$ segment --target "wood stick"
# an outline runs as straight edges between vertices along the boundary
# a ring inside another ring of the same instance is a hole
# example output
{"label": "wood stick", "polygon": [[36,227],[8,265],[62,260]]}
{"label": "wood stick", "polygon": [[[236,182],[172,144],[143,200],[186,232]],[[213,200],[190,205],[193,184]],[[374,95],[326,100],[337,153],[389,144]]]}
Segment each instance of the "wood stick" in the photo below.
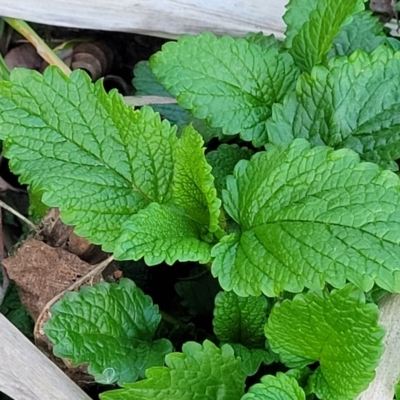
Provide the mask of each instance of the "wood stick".
{"label": "wood stick", "polygon": [[285,28],[282,18],[287,0],[204,0],[200,2],[196,0],[123,0],[114,2],[107,0],[43,0],[32,2],[32,0],[0,0],[0,15],[6,17],[23,19],[23,20],[61,26],[139,33],[147,35],[169,38],[176,38],[183,34],[194,34],[204,31],[211,31],[217,34],[227,34],[235,36],[242,36],[249,32],[257,32],[262,31],[266,34],[273,33],[282,39]]}
{"label": "wood stick", "polygon": [[87,395],[38,349],[16,328],[0,313],[0,390],[15,400],[91,400],[91,398]]}
{"label": "wood stick", "polygon": [[375,379],[372,381],[367,390],[360,395],[356,400],[392,400],[394,396],[394,386],[399,381],[400,375],[400,294],[388,294],[379,301],[380,316],[379,314],[379,322],[387,331],[384,341],[385,347],[385,351],[381,358],[379,365],[376,371]]}

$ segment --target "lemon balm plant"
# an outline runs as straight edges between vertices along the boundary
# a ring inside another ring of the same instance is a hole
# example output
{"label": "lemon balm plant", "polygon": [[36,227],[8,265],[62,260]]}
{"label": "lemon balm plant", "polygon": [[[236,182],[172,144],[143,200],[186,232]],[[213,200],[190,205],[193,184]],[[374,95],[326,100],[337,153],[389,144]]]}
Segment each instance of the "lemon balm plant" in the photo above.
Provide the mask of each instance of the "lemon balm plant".
{"label": "lemon balm plant", "polygon": [[[379,310],[370,293],[378,288],[382,292],[400,292],[400,181],[395,171],[400,153],[400,53],[396,53],[397,42],[386,37],[378,21],[365,10],[363,0],[291,0],[284,18],[287,24],[285,41],[252,33],[243,38],[217,37],[209,32],[168,43],[148,63],[137,66],[136,86],[143,92],[147,90],[176,97],[179,105],[162,110],[166,120],[148,106],[133,111],[116,91],[106,94],[101,82],[92,84],[84,72],[75,71],[69,78],[51,66],[43,74],[19,69],[12,73],[10,82],[0,82],[0,136],[13,171],[49,206],[60,208],[65,223],[75,225],[75,232],[113,254],[117,260],[144,260],[148,266],[188,261],[207,265],[223,289],[215,298],[213,328],[215,341],[188,342],[175,352],[170,341],[156,334],[162,316],[152,299],[127,278],[116,284],[102,283],[65,296],[51,309],[52,317],[44,328],[58,356],[71,359],[75,364],[86,363],[97,382],[121,386],[101,395],[102,399],[224,400],[277,399],[353,399],[369,386],[383,351],[384,329],[378,325]],[[262,364],[272,364],[258,383],[245,385],[247,377],[256,374]],[[179,128],[168,121],[180,115]]]}

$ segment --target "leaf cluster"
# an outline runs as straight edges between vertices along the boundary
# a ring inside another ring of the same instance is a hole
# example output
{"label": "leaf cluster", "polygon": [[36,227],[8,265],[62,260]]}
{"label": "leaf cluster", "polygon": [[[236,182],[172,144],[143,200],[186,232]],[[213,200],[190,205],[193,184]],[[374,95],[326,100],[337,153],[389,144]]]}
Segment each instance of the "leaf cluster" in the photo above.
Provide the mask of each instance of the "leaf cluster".
{"label": "leaf cluster", "polygon": [[10,81],[0,81],[0,136],[12,169],[47,206],[60,208],[64,222],[75,226],[75,232],[113,253],[117,260],[143,260],[149,266],[178,264],[203,271],[187,277],[189,283],[175,285],[189,311],[181,320],[196,325],[194,315],[212,318],[212,329],[205,329],[205,340],[187,341],[178,353],[171,335],[166,339],[163,319],[171,321],[133,281],[124,278],[119,284],[102,283],[67,295],[51,309],[52,317],[44,329],[58,356],[70,359],[76,364],[89,363],[89,371],[98,382],[120,386],[101,395],[103,400],[124,399],[225,400],[304,399],[308,396],[336,400],[353,399],[371,383],[383,349],[384,329],[378,325],[379,309],[366,294],[372,290],[400,292],[400,184],[396,161],[400,156],[399,115],[399,90],[400,56],[378,22],[364,7],[363,0],[290,0],[285,16],[287,38],[282,42],[259,33],[236,38],[205,33],[165,44],[148,62],[136,65],[134,82],[139,94],[174,96],[179,104],[133,110],[115,90],[106,94],[101,81],[92,84],[85,72],[75,71],[69,78],[51,66],[43,74],[19,69],[11,74]]}

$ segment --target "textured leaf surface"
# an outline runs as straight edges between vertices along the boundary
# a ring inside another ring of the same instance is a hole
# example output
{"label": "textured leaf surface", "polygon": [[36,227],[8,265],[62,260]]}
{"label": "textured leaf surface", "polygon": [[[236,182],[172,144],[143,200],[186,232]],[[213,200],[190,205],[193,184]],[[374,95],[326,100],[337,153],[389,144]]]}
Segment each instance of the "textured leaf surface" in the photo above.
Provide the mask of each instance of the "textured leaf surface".
{"label": "textured leaf surface", "polygon": [[202,137],[190,126],[185,128],[180,139],[175,148],[174,157],[175,162],[172,189],[173,204],[168,206],[153,203],[143,210],[129,219],[122,227],[123,232],[115,250],[115,254],[118,259],[132,259],[137,260],[144,256],[147,265],[154,265],[164,261],[171,264],[178,260],[183,261],[198,261],[204,264],[210,260],[210,244],[200,240],[202,236],[219,229],[219,218],[221,202],[217,197],[210,165],[207,164],[204,153]]}
{"label": "textured leaf surface", "polygon": [[286,300],[272,310],[266,329],[266,334],[273,350],[279,353],[283,362],[289,367],[300,367],[318,361],[320,365],[311,377],[309,383],[312,391],[320,398],[331,400],[353,399],[368,386],[374,376],[374,370],[377,366],[384,348],[382,342],[385,331],[378,324],[378,307],[373,304],[366,304],[364,294],[350,283],[341,289],[328,292],[311,292],[296,296],[293,301]]}
{"label": "textured leaf surface", "polygon": [[[137,259],[147,253],[149,263],[165,261],[171,263],[179,259],[206,262],[210,259],[209,245],[201,239],[212,240],[209,229],[215,232],[218,228],[220,202],[217,198],[210,167],[205,160],[201,137],[192,127],[187,128],[179,141],[173,128],[148,106],[136,111],[125,105],[121,96],[114,92],[106,94],[100,82],[93,85],[85,73],[76,70],[69,79],[54,68],[48,68],[43,76],[33,71],[20,70],[11,74],[11,82],[0,82],[0,106],[2,110],[0,118],[1,137],[5,140],[5,155],[10,158],[13,171],[21,175],[21,180],[31,185],[32,192],[43,192],[43,202],[49,206],[60,207],[65,222],[76,226],[76,232],[108,251],[113,251],[124,259]],[[184,165],[189,159],[196,164]]]}
{"label": "textured leaf surface", "polygon": [[90,364],[88,370],[98,382],[108,384],[116,382],[120,384],[127,382],[133,382],[139,377],[144,377],[145,370],[150,367],[163,364],[165,354],[172,352],[172,345],[167,339],[161,339],[153,342],[152,338],[161,319],[157,306],[153,305],[151,298],[147,296],[128,279],[122,279],[119,284],[101,283],[93,287],[83,287],[79,293],[69,292],[51,308],[52,317],[46,324],[44,328],[46,335],[54,344],[54,353],[60,357],[71,359],[75,365],[86,363]]}
{"label": "textured leaf surface", "polygon": [[165,361],[167,367],[155,367],[147,370],[145,380],[131,384],[124,385],[123,389],[107,392],[100,395],[102,400],[143,400],[147,399],[166,400],[240,400],[243,393],[245,376],[240,369],[240,360],[235,358],[232,349],[229,345],[225,345],[220,349],[210,342],[206,340],[202,345],[192,342],[184,343],[182,353],[173,353],[166,356]]}
{"label": "textured leaf surface", "polygon": [[206,155],[206,159],[212,168],[212,173],[215,179],[215,184],[218,194],[222,194],[222,189],[226,189],[226,177],[233,173],[234,168],[238,161],[242,159],[250,159],[253,153],[254,152],[245,147],[240,147],[235,144],[230,145],[228,144],[222,144],[215,150],[211,151]]}
{"label": "textured leaf surface", "polygon": [[[180,129],[189,124],[193,124],[194,128],[198,131],[206,142],[215,137],[220,138],[224,137],[220,129],[211,128],[204,120],[200,120],[194,117],[186,110],[177,104],[155,104],[151,107],[172,123],[177,125]],[[132,82],[133,85],[136,89],[136,95],[151,95],[168,97],[172,97],[158,81],[153,73],[150,69],[148,61],[141,61],[135,65],[134,72],[135,77]]]}
{"label": "textured leaf surface", "polygon": [[69,80],[55,68],[48,68],[42,76],[35,71],[17,70],[11,74],[11,82],[0,82],[0,136],[4,141],[5,155],[11,159],[11,166],[14,172],[21,175],[21,181],[32,185],[33,191],[42,191],[44,204],[61,208],[64,223],[77,224],[76,232],[97,244],[103,244],[104,248],[111,251],[115,240],[121,234],[121,222],[130,215],[145,207],[150,201],[163,202],[169,201],[172,195],[171,185],[173,176],[173,150],[177,142],[175,131],[167,122],[161,122],[158,114],[145,107],[141,112],[135,111],[125,105],[121,96],[114,92],[106,94],[100,83],[93,85],[85,73],[76,70]]}
{"label": "textured leaf surface", "polygon": [[400,53],[395,53],[386,47],[380,47],[370,54],[359,51],[349,58],[335,58],[330,60],[328,68],[321,66],[314,68],[311,75],[304,75],[300,78],[296,93],[286,98],[283,106],[277,104],[273,109],[273,115],[268,124],[268,133],[270,141],[276,144],[290,142],[297,137],[307,138],[314,145],[328,145],[335,148],[349,147],[359,153],[363,159],[375,162],[385,167],[397,169],[397,165],[392,161],[400,157],[400,104],[399,100],[400,82],[397,78],[400,74]]}
{"label": "textured leaf surface", "polygon": [[262,363],[268,365],[279,361],[279,357],[274,353],[270,350],[266,348],[247,348],[247,347],[237,343],[229,343],[234,350],[235,356],[241,358],[241,366],[242,370],[247,376],[251,376],[257,373]]}
{"label": "textured leaf surface", "polygon": [[143,257],[147,265],[156,265],[163,261],[169,264],[173,264],[176,260],[185,261],[198,261],[205,264],[211,260],[211,244],[198,239],[205,233],[203,227],[188,217],[179,213],[179,209],[170,208],[156,203],[152,203],[145,209],[130,218],[123,226],[123,233],[120,237],[114,252],[116,258],[120,260],[138,260]]}
{"label": "textured leaf surface", "polygon": [[268,375],[261,378],[261,382],[250,387],[248,393],[243,396],[241,400],[305,400],[305,394],[302,388],[300,388],[296,380],[282,373],[278,372],[277,377]]}
{"label": "textured leaf surface", "polygon": [[213,322],[214,332],[220,341],[225,342],[239,343],[249,347],[264,347],[265,338],[264,333],[264,325],[267,319],[267,312],[268,304],[267,300],[264,296],[252,297],[254,296],[244,297],[240,297],[232,292],[221,292],[216,296]]}
{"label": "textured leaf surface", "polygon": [[176,206],[181,207],[190,218],[202,225],[207,226],[210,232],[215,232],[218,228],[218,224],[221,202],[217,197],[216,190],[214,186],[214,178],[211,172],[211,167],[207,162],[205,158],[202,137],[190,126],[185,128],[179,141],[175,151],[175,165],[173,181],[173,192],[174,202]]}
{"label": "textured leaf surface", "polygon": [[[151,95],[153,96],[172,97],[161,84],[157,82],[156,78],[150,69],[148,61],[141,61],[135,65],[133,73],[134,73],[134,77],[132,83],[136,90],[136,95],[141,96]],[[183,126],[188,117],[188,112],[177,104],[155,104],[150,106],[170,121],[170,122],[179,126]]]}
{"label": "textured leaf surface", "polygon": [[298,72],[289,54],[279,54],[275,48],[264,50],[258,45],[245,40],[226,37],[217,38],[212,33],[204,33],[196,37],[185,36],[176,42],[171,42],[164,45],[161,52],[156,53],[150,60],[150,66],[157,78],[171,94],[177,97],[178,102],[182,107],[191,111],[195,117],[209,120],[211,127],[221,127],[226,135],[240,134],[243,139],[259,143],[265,135],[265,123],[271,114],[271,105],[282,100],[283,96],[294,87]]}
{"label": "textured leaf surface", "polygon": [[354,15],[351,23],[342,27],[340,34],[334,39],[332,47],[329,53],[329,57],[340,55],[345,55],[349,56],[358,49],[361,49],[366,52],[371,52],[380,45],[386,43],[386,36],[383,30],[383,25],[379,20],[377,16],[373,16],[371,12],[364,11]]}
{"label": "textured leaf surface", "polygon": [[246,34],[244,38],[249,42],[252,43],[259,45],[262,49],[266,50],[270,48],[274,48],[278,50],[282,48],[283,43],[279,40],[272,34],[266,36],[261,32],[257,32],[259,33],[250,33]]}
{"label": "textured leaf surface", "polygon": [[233,176],[228,179],[228,188],[224,195],[224,202],[227,213],[241,226],[241,233],[226,236],[213,248],[214,261],[211,269],[225,291],[233,290],[239,295],[257,295],[262,292],[269,296],[276,296],[283,290],[298,293],[305,287],[322,289],[326,281],[335,287],[342,287],[347,279],[366,291],[370,290],[374,283],[387,290],[396,292],[400,290],[400,190],[399,179],[393,172],[382,170],[373,163],[360,163],[357,154],[347,149],[334,151],[330,148],[320,146],[313,148],[304,140],[299,139],[286,146],[270,146],[267,152],[259,152],[249,161],[240,161],[237,165]]}
{"label": "textured leaf surface", "polygon": [[342,26],[351,21],[350,16],[365,9],[363,0],[321,0],[317,1],[301,0],[290,0],[284,19],[287,25],[285,44],[296,63],[303,71],[310,71],[312,67],[322,62],[332,46],[333,39],[339,34]]}

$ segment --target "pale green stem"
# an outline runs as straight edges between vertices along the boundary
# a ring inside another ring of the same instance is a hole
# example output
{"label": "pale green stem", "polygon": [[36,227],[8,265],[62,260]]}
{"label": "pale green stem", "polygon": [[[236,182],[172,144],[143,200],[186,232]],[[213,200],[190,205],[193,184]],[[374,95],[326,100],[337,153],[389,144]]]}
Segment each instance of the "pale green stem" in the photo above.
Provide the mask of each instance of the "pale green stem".
{"label": "pale green stem", "polygon": [[27,39],[36,49],[38,53],[45,61],[51,65],[57,66],[62,72],[68,76],[71,74],[71,70],[37,34],[26,22],[18,19],[8,18],[3,19],[14,29]]}

